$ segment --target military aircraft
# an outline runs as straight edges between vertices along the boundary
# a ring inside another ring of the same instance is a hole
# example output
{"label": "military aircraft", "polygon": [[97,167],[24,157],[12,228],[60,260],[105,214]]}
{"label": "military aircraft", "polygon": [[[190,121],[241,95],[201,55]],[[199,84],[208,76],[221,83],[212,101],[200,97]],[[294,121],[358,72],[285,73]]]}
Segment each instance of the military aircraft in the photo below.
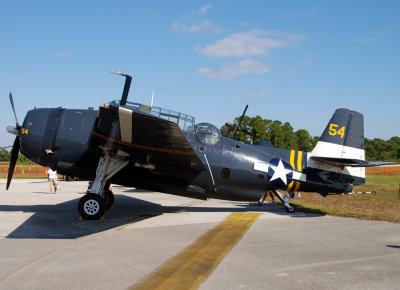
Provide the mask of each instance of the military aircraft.
{"label": "military aircraft", "polygon": [[311,153],[274,148],[266,143],[258,145],[245,144],[223,136],[217,127],[208,123],[196,124],[194,118],[186,114],[127,101],[132,76],[116,73],[126,78],[121,100],[100,105],[97,111],[92,109],[39,108],[28,111],[22,126],[18,122],[11,93],[10,100],[17,126],[7,128],[8,132],[16,135],[11,158],[6,188],[9,189],[17,157],[19,152],[35,163],[57,170],[60,174],[94,180],[89,192],[80,199],[78,209],[83,219],[99,219],[113,205],[114,197],[109,188],[109,183],[201,199],[213,198],[240,201],[258,201],[265,191],[273,191],[290,213],[295,211],[295,206],[289,203],[295,192],[316,192],[323,195],[352,192],[353,186],[365,183],[365,167],[387,164],[365,161],[363,123],[363,114],[347,109],[337,109],[328,123],[319,141]]}

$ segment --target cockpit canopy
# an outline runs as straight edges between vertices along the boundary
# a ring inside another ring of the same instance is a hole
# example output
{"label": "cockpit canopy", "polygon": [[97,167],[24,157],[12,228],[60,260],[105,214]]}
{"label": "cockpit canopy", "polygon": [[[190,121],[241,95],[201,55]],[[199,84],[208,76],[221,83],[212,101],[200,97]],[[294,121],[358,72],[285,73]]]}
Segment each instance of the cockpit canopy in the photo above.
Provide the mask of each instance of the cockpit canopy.
{"label": "cockpit canopy", "polygon": [[195,134],[198,140],[205,145],[213,145],[217,143],[218,143],[222,136],[222,135],[219,129],[215,126],[209,123],[200,123],[195,126]]}

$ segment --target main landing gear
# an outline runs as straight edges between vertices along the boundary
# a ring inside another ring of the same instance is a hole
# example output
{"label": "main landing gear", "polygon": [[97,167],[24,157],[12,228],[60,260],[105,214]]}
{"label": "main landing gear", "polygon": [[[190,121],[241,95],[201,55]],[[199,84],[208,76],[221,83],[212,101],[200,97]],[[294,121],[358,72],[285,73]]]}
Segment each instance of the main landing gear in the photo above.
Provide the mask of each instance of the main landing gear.
{"label": "main landing gear", "polygon": [[293,193],[291,192],[287,192],[285,197],[279,191],[275,190],[273,190],[273,191],[275,195],[285,206],[288,213],[294,213],[296,209],[296,208],[293,204],[289,203],[290,201],[293,197]]}
{"label": "main landing gear", "polygon": [[92,184],[90,191],[80,199],[78,206],[78,211],[83,219],[92,220],[100,219],[103,216],[106,209],[110,209],[113,205],[114,201],[114,196],[111,190],[110,191],[108,180],[127,165],[130,162],[121,155],[116,155],[112,156],[110,150],[104,150],[104,156],[100,158],[100,160],[96,172],[96,177]]}
{"label": "main landing gear", "polygon": [[105,202],[103,198],[99,195],[98,194],[88,193],[81,198],[78,205],[78,209],[80,213],[82,218],[85,219],[91,220],[100,219],[103,215],[106,209]]}

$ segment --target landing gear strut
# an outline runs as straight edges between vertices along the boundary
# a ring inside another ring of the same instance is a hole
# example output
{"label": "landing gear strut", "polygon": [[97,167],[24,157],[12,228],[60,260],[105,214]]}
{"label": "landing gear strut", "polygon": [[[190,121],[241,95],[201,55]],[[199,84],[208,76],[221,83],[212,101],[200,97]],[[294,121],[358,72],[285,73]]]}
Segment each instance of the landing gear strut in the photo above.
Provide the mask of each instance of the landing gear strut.
{"label": "landing gear strut", "polygon": [[112,155],[110,150],[104,150],[104,156],[100,158],[96,173],[96,177],[90,189],[90,192],[81,198],[78,206],[78,210],[83,219],[87,219],[91,220],[98,219],[102,217],[106,209],[110,209],[113,205],[114,201],[114,196],[112,192],[109,188],[108,180],[127,165],[129,161],[125,159],[126,156],[115,154],[117,155]]}
{"label": "landing gear strut", "polygon": [[293,196],[291,195],[294,193],[290,192],[291,193],[287,192],[285,197],[279,191],[275,190],[273,190],[273,191],[275,195],[285,206],[288,213],[294,213],[296,209],[296,208],[293,204],[289,203]]}

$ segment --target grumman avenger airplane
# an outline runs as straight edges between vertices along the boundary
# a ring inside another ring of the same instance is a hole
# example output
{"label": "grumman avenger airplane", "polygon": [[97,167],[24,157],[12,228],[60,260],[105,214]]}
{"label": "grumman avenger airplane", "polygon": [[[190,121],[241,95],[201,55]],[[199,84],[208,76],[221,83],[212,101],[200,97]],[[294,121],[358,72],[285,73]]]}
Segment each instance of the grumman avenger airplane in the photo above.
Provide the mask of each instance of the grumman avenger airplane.
{"label": "grumman avenger airplane", "polygon": [[353,185],[365,184],[365,167],[383,165],[387,162],[365,162],[363,122],[363,114],[347,109],[336,109],[312,153],[274,148],[270,146],[245,144],[223,136],[218,128],[208,123],[195,124],[195,119],[188,115],[160,108],[127,102],[132,76],[118,73],[126,78],[121,100],[102,104],[97,111],[89,109],[39,108],[28,111],[21,127],[18,123],[11,93],[10,100],[17,124],[6,129],[17,136],[13,145],[6,189],[9,188],[17,158],[19,152],[35,163],[55,169],[60,174],[93,180],[93,184],[89,192],[80,199],[78,209],[83,219],[99,219],[113,205],[114,197],[109,188],[109,183],[201,199],[213,198],[240,201],[258,201],[265,191],[272,191],[291,214],[296,208],[289,203],[295,192],[316,192],[322,195],[353,192]]}

